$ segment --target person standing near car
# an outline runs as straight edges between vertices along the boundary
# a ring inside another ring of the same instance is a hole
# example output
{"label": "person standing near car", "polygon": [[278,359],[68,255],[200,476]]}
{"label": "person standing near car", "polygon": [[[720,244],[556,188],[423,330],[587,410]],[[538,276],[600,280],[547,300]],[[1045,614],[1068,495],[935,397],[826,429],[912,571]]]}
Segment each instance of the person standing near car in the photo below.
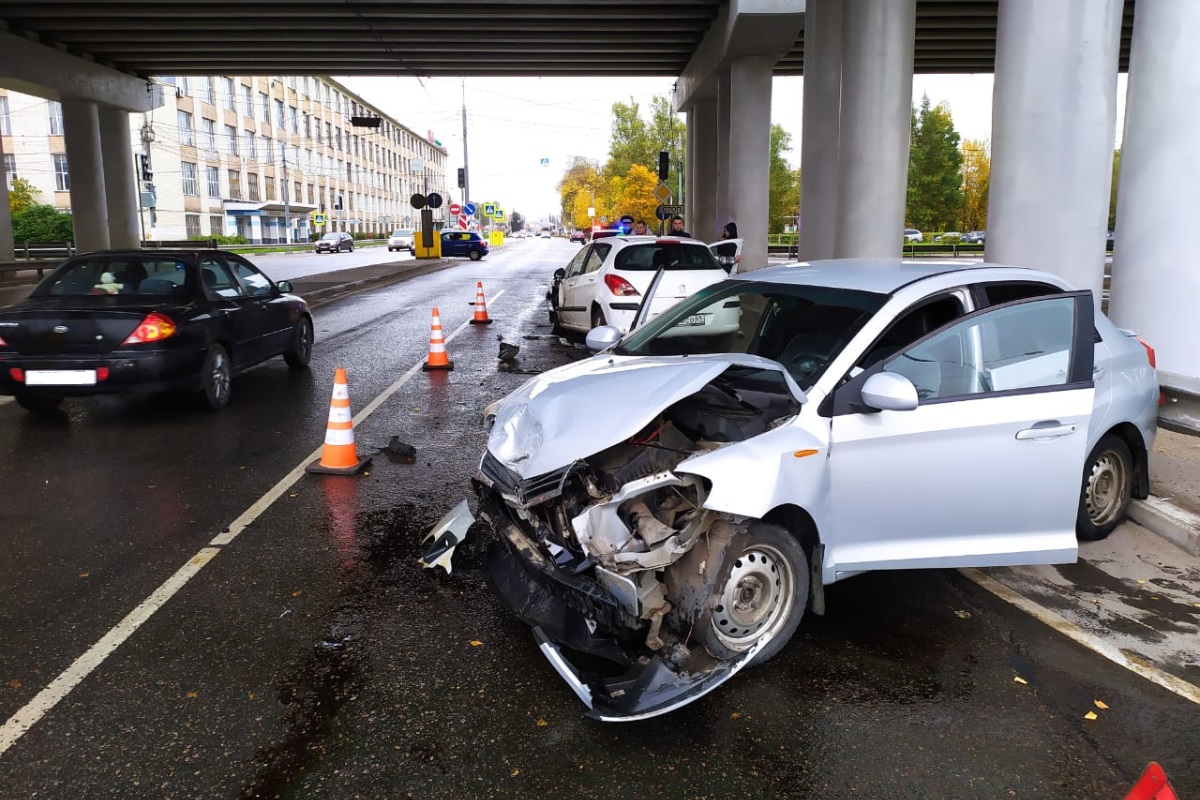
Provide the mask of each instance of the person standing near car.
{"label": "person standing near car", "polygon": [[671,220],[671,224],[670,235],[685,238],[691,238],[691,234],[684,229],[684,223],[683,218],[679,215],[674,215]]}
{"label": "person standing near car", "polygon": [[649,235],[647,224],[644,220],[638,220],[634,222],[633,235],[642,236]]}
{"label": "person standing near car", "polygon": [[[720,238],[723,240],[730,240],[739,238],[736,223],[731,221],[723,227]],[[737,251],[733,257],[734,264],[740,264],[741,259],[740,244]]]}
{"label": "person standing near car", "polygon": [[631,233],[634,223],[634,218],[630,215],[624,215],[619,218],[618,228],[623,235],[628,235]]}

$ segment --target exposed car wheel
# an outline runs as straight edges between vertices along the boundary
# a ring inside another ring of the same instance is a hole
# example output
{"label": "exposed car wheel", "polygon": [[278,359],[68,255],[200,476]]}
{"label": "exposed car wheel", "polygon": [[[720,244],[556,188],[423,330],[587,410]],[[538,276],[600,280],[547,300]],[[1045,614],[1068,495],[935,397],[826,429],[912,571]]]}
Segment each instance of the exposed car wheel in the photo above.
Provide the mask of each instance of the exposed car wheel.
{"label": "exposed car wheel", "polygon": [[1132,495],[1134,477],[1133,460],[1128,445],[1118,436],[1109,434],[1102,437],[1090,454],[1085,464],[1076,526],[1077,536],[1081,539],[1092,541],[1101,540],[1108,536],[1123,520]]}
{"label": "exposed car wheel", "polygon": [[594,306],[591,315],[591,328],[594,329],[603,326],[607,324],[603,311],[598,306]]}
{"label": "exposed car wheel", "polygon": [[314,339],[312,321],[306,316],[302,316],[294,331],[291,347],[284,354],[284,359],[288,366],[294,368],[306,367],[310,361]]}
{"label": "exposed car wheel", "polygon": [[799,542],[786,529],[774,524],[754,522],[746,533],[736,537],[726,558],[724,582],[714,591],[712,615],[699,635],[710,652],[721,658],[734,658],[752,647],[765,637],[772,637],[750,661],[751,666],[764,663],[782,650],[797,629],[807,606],[809,591],[809,562]]}
{"label": "exposed car wheel", "polygon": [[347,252],[353,252],[354,250],[354,245],[351,243],[348,247]]}
{"label": "exposed car wheel", "polygon": [[222,345],[214,344],[210,346],[203,365],[201,377],[202,387],[201,396],[205,407],[210,410],[218,411],[226,407],[229,403],[231,395],[232,367],[228,353]]}
{"label": "exposed car wheel", "polygon": [[48,413],[57,410],[65,398],[60,395],[33,395],[18,393],[14,396],[17,403],[26,410],[33,413]]}
{"label": "exposed car wheel", "polygon": [[477,261],[482,258],[482,254],[478,249],[474,249],[469,252],[469,256],[470,260]]}

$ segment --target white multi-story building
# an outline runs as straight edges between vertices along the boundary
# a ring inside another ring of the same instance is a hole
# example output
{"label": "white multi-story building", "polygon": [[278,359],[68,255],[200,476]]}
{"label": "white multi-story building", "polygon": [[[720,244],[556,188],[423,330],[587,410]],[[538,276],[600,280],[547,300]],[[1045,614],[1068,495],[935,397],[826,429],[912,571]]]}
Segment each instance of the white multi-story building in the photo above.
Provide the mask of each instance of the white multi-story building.
{"label": "white multi-story building", "polygon": [[[223,235],[244,237],[252,243],[307,241],[313,234],[334,231],[386,236],[392,228],[415,227],[420,215],[410,204],[411,195],[436,192],[447,198],[446,169],[447,150],[430,135],[420,136],[328,77],[164,77],[166,103],[150,113],[130,116],[135,166],[149,171],[142,182],[142,228],[144,240],[172,240]],[[0,132],[9,184],[15,176],[26,179],[42,194],[37,200],[68,211],[70,178],[63,135],[62,110],[57,102],[0,89]]]}

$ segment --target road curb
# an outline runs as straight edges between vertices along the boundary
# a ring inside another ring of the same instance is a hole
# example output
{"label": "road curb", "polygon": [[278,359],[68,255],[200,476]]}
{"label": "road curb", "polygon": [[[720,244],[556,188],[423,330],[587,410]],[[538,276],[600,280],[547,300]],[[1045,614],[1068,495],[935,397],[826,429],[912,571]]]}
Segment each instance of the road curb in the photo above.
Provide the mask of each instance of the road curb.
{"label": "road curb", "polygon": [[1179,507],[1167,499],[1151,496],[1145,500],[1133,500],[1130,505],[1127,514],[1130,519],[1155,534],[1169,541],[1191,555],[1200,555],[1200,516]]}

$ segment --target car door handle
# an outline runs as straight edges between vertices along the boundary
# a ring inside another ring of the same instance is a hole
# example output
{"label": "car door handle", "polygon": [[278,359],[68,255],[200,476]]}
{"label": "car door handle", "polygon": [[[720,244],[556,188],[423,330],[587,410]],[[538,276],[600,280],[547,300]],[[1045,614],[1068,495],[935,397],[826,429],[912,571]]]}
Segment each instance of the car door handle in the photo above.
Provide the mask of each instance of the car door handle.
{"label": "car door handle", "polygon": [[1014,437],[1019,440],[1038,440],[1062,437],[1077,431],[1078,425],[1064,425],[1056,423],[1039,423],[1030,428],[1019,430]]}
{"label": "car door handle", "polygon": [[1092,372],[1093,378],[1098,378],[1102,376],[1107,370],[1103,367],[1095,366]]}

